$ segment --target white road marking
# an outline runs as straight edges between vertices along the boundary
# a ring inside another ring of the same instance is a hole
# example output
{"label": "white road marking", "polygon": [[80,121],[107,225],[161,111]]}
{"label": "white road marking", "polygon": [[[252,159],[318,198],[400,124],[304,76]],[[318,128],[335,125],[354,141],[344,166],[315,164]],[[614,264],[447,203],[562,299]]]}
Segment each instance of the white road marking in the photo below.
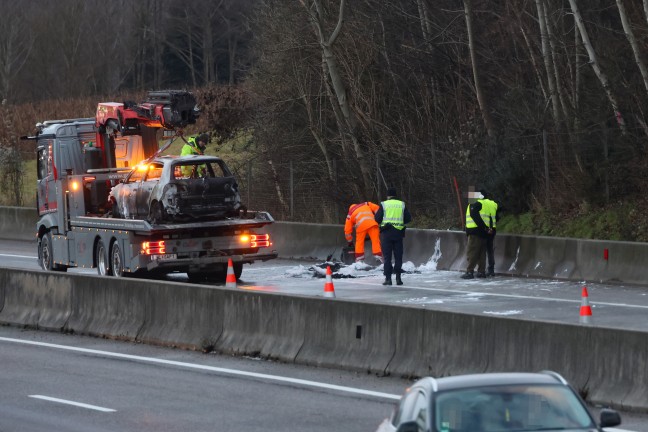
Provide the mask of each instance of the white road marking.
{"label": "white road marking", "polygon": [[28,256],[23,255],[5,254],[0,254],[0,256],[8,257],[21,258],[28,258],[32,259],[33,258],[37,258],[37,256],[36,255]]}
{"label": "white road marking", "polygon": [[70,405],[94,410],[104,412],[116,412],[116,410],[83,403],[77,402],[61,399],[40,395],[29,395],[29,397],[54,402]]}
{"label": "white road marking", "polygon": [[[398,288],[403,289],[419,290],[459,294],[468,294],[476,296],[489,296],[509,298],[522,299],[538,300],[542,301],[555,302],[575,303],[580,304],[582,300],[576,300],[553,298],[548,298],[531,296],[483,292],[475,291],[469,291],[457,289],[431,288],[427,287],[413,286],[411,285],[407,286],[403,285]],[[618,303],[614,303],[593,301],[589,301],[590,305],[612,306],[619,307],[623,307],[641,309],[648,309],[648,305],[641,305]],[[360,281],[356,279],[352,282],[355,284],[370,285],[380,285],[379,283],[375,283]],[[439,281],[430,280],[425,282],[430,283]]]}
{"label": "white road marking", "polygon": [[397,395],[343,386],[329,384],[313,381],[287,377],[230,369],[162,359],[103,351],[48,343],[9,338],[0,337],[0,341],[57,349],[101,356],[130,360],[148,363],[168,365],[232,375],[243,376],[268,380],[286,383],[296,384],[308,387],[319,388],[388,399],[395,400],[400,400],[401,395]]}

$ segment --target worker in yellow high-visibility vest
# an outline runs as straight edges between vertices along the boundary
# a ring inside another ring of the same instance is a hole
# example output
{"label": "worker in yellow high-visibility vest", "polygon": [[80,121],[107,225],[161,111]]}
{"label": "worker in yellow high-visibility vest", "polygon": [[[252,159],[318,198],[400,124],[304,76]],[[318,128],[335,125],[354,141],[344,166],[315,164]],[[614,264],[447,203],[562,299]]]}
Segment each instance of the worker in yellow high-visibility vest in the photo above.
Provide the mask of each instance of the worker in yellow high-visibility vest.
{"label": "worker in yellow high-visibility vest", "polygon": [[490,228],[487,227],[484,221],[488,216],[482,201],[484,197],[480,192],[472,192],[473,196],[469,196],[469,204],[466,211],[466,226],[465,228],[468,239],[467,250],[467,267],[466,272],[460,277],[464,279],[471,279],[475,277],[474,271],[477,265],[477,277],[486,277],[485,269],[486,263],[486,243]]}
{"label": "worker in yellow high-visibility vest", "polygon": [[[387,192],[387,200],[381,203],[380,207],[376,213],[375,218],[380,227],[380,239],[384,262],[384,267],[383,272],[386,278],[382,285],[392,285],[391,277],[392,273],[396,273],[396,285],[403,285],[401,277],[402,267],[403,243],[403,239],[405,235],[405,225],[411,221],[411,215],[403,201],[396,199],[396,192],[395,188],[389,188]],[[394,258],[394,264],[392,267],[392,253]]]}

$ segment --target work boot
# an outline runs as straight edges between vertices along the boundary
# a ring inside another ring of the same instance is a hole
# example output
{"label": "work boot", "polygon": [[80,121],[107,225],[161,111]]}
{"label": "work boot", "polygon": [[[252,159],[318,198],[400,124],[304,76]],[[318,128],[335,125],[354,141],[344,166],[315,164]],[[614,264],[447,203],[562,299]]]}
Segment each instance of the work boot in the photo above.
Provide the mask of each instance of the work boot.
{"label": "work boot", "polygon": [[490,269],[486,274],[487,277],[494,277],[495,275],[494,270]]}
{"label": "work boot", "polygon": [[396,285],[403,285],[403,283],[401,279],[401,275],[399,274],[397,274],[396,277]]}
{"label": "work boot", "polygon": [[477,277],[478,278],[486,278],[486,273],[484,272],[478,272]]}
{"label": "work boot", "polygon": [[473,279],[474,277],[474,276],[473,272],[467,272],[462,275],[461,276],[462,279]]}
{"label": "work boot", "polygon": [[391,286],[392,284],[391,277],[389,276],[390,277],[386,277],[384,283],[383,281],[382,285],[387,285]]}

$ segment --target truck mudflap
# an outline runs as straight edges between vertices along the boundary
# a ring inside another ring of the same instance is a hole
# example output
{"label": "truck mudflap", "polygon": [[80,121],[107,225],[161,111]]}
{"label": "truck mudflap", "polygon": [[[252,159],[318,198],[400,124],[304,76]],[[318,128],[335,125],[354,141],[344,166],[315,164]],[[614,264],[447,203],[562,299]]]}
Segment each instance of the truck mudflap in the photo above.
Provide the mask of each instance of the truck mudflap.
{"label": "truck mudflap", "polygon": [[277,258],[278,254],[275,250],[269,253],[238,255],[208,256],[196,258],[187,258],[162,260],[153,260],[145,266],[148,271],[158,271],[178,269],[193,267],[203,267],[212,264],[226,264],[230,258],[235,263],[251,263],[255,261],[265,261]]}

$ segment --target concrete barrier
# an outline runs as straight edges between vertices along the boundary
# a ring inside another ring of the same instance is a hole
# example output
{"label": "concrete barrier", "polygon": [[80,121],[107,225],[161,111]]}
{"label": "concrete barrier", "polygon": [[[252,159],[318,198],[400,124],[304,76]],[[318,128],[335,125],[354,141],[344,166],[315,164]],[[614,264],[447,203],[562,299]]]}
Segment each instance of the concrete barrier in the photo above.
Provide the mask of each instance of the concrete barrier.
{"label": "concrete barrier", "polygon": [[291,362],[295,359],[303,344],[305,336],[305,327],[310,318],[305,307],[311,299],[306,298],[252,291],[242,291],[223,289],[223,314],[224,318],[222,335],[215,345],[215,349],[220,352],[242,355],[257,356]]}
{"label": "concrete barrier", "polygon": [[[648,261],[648,243],[624,242],[499,234],[495,238],[496,272],[516,276],[551,278],[570,280],[643,284],[648,283],[648,266],[643,264]],[[340,259],[342,248],[346,245],[342,225],[335,225],[277,222],[266,228],[280,257],[289,258],[324,260],[328,257]],[[464,232],[414,229],[408,229],[406,233],[404,260],[413,262],[417,266],[433,260],[439,270],[464,271],[466,265],[465,252],[467,240]],[[0,207],[0,238],[26,240],[33,240],[37,213],[31,208]],[[370,248],[366,248],[367,258],[370,254]]]}
{"label": "concrete barrier", "polygon": [[74,284],[72,293],[71,304],[72,311],[64,330],[94,336],[123,340],[135,340],[138,333],[144,324],[149,306],[148,302],[152,295],[149,290],[153,289],[157,282],[133,279],[107,279],[99,276],[79,275],[57,275],[60,280],[70,279]]}
{"label": "concrete barrier", "polygon": [[0,312],[0,323],[197,349],[214,348],[218,352],[255,355],[304,364],[345,368],[374,373],[413,377],[429,375],[440,376],[492,371],[534,371],[548,369],[559,372],[590,401],[628,409],[648,411],[648,333],[643,332],[437,311],[414,306],[409,307],[267,293],[252,287],[229,289],[195,285],[188,286],[172,282],[104,278],[100,285],[96,276],[49,273],[0,268],[0,289],[5,292],[4,306]]}
{"label": "concrete barrier", "polygon": [[160,345],[165,345],[194,350],[211,351],[222,332],[224,316],[223,309],[224,303],[222,290],[169,282],[157,284],[154,288],[147,289],[147,296],[145,303],[144,321],[135,338],[138,342]]}
{"label": "concrete barrier", "polygon": [[0,238],[15,240],[34,240],[36,233],[36,225],[38,218],[37,212],[35,208],[16,207],[6,207],[0,206]]}
{"label": "concrete barrier", "polygon": [[68,278],[58,278],[56,274],[41,272],[23,272],[15,270],[0,268],[0,280],[3,284],[2,290],[4,294],[3,308],[0,313],[0,319],[13,324],[49,330],[62,330],[70,315],[73,280]]}

